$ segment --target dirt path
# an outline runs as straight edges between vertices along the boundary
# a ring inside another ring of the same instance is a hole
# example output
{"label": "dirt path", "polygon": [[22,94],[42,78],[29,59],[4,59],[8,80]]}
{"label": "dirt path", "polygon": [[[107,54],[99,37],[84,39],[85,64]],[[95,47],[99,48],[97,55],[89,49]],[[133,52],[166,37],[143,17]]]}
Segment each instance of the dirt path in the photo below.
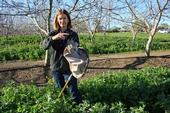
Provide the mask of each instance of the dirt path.
{"label": "dirt path", "polygon": [[[143,52],[139,52],[123,53],[115,54],[103,55],[95,56],[91,57],[91,63],[90,61],[89,66],[87,72],[87,76],[93,75],[96,75],[100,73],[105,72],[109,70],[110,71],[120,70],[135,69],[139,69],[148,66],[153,66],[166,67],[170,67],[170,51],[153,51],[155,52],[151,52],[151,57],[149,59],[145,58],[145,54]],[[88,74],[89,72],[89,75]]]}
{"label": "dirt path", "polygon": [[[43,66],[44,61],[42,60],[38,60],[40,61],[12,61],[4,62],[0,62],[0,71],[4,70],[13,69],[17,69],[31,67],[39,67]],[[127,52],[129,53],[125,53],[109,54],[95,55],[91,55],[90,57],[90,61],[102,59],[113,59],[113,58],[117,59],[121,58],[122,59],[126,59],[130,58],[128,59],[135,57],[143,57],[145,56],[144,52],[129,52],[131,53]],[[158,56],[156,57],[166,56],[170,55],[170,50],[165,50],[167,51],[155,51],[151,52],[151,57],[155,57]],[[115,62],[117,62],[116,60]]]}
{"label": "dirt path", "polygon": [[[166,50],[168,51],[155,51],[151,52],[151,58],[148,59],[143,56],[145,56],[143,52],[139,52],[123,53],[116,54],[98,55],[91,55],[89,65],[87,71],[85,75],[82,79],[84,79],[92,76],[97,75],[100,73],[108,71],[122,70],[131,69],[137,69],[142,68],[146,66],[157,66],[170,67],[170,50]],[[17,82],[28,82],[33,81],[37,84],[41,84],[47,82],[47,78],[46,80],[47,75],[50,75],[49,67],[44,67],[43,65],[44,61],[42,60],[40,61],[23,61],[25,62],[19,61],[13,61],[0,63],[0,83],[2,83],[6,81],[11,79]]]}
{"label": "dirt path", "polygon": [[[145,57],[145,55],[143,51],[139,51],[141,52],[126,52],[122,53],[110,54],[94,55],[91,56],[91,60],[108,58],[123,58],[138,57]],[[162,51],[152,51],[150,55],[150,56],[154,57],[155,56],[165,56],[170,55],[170,50],[164,50]]]}

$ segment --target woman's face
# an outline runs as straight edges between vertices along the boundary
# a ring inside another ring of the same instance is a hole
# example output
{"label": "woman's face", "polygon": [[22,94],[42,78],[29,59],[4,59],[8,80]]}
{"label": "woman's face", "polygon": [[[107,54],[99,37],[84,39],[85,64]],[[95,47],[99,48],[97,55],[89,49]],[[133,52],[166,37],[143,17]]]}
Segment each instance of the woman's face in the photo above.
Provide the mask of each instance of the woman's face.
{"label": "woman's face", "polygon": [[60,14],[57,19],[58,21],[58,23],[61,28],[62,29],[68,28],[67,27],[69,20],[67,16],[68,15],[62,14]]}

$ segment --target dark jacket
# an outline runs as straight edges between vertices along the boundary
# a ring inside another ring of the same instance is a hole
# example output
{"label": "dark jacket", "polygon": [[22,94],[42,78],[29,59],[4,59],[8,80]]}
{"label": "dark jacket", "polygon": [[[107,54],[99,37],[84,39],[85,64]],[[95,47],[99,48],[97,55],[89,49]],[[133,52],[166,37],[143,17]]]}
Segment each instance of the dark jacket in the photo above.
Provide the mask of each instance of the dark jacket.
{"label": "dark jacket", "polygon": [[64,74],[71,74],[71,72],[69,68],[69,64],[67,60],[64,58],[63,53],[64,50],[66,46],[68,40],[73,40],[79,43],[79,39],[77,33],[71,30],[72,29],[68,29],[63,33],[67,33],[69,34],[64,40],[62,39],[56,40],[52,40],[52,36],[56,35],[57,34],[61,31],[59,30],[53,31],[49,33],[46,39],[44,39],[42,44],[44,49],[46,50],[50,48],[51,48],[50,51],[51,52],[50,65],[51,71],[57,71]]}

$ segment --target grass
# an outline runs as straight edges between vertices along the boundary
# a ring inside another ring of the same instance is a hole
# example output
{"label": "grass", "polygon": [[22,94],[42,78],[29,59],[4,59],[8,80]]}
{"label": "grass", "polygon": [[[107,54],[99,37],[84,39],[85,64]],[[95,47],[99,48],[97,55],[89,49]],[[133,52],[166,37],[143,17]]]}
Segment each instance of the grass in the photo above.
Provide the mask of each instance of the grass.
{"label": "grass", "polygon": [[[91,42],[90,35],[86,33],[81,33],[79,34],[80,42],[80,46],[86,49],[89,54],[104,54],[117,53],[126,52],[139,51],[143,51],[145,47],[147,40],[147,35],[144,33],[139,33],[137,36],[135,43],[132,44],[132,34],[129,32],[121,32],[116,33],[105,33],[107,34],[101,33],[96,33],[94,42]],[[43,59],[45,55],[45,51],[42,49],[40,44],[42,40],[39,36],[35,35],[21,36],[15,35],[17,36],[9,36],[8,38],[0,36],[0,61],[13,60],[26,60],[39,59]],[[153,41],[152,45],[151,50],[170,50],[170,34],[163,34],[157,33]]]}

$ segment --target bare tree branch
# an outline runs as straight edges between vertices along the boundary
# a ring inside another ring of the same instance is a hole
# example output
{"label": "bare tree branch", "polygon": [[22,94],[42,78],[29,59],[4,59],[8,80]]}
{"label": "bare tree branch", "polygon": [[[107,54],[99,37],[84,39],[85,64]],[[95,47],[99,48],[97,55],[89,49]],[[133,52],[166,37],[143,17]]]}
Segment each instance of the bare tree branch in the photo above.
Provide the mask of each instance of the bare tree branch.
{"label": "bare tree branch", "polygon": [[40,27],[35,17],[32,17],[33,20],[35,24],[43,33],[47,35],[48,34],[44,29]]}

